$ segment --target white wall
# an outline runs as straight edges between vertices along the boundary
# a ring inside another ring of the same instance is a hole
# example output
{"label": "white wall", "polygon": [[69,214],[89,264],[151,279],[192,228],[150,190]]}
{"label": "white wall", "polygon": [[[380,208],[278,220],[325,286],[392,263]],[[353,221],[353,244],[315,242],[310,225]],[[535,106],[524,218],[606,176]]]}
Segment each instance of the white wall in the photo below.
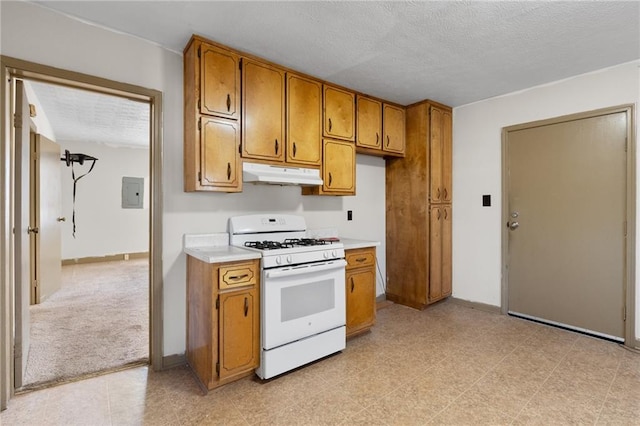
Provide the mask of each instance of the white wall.
{"label": "white wall", "polygon": [[[501,301],[501,132],[503,127],[580,112],[625,104],[637,104],[640,100],[640,61],[630,63],[546,85],[455,108],[453,112],[454,169],[453,228],[453,295],[458,298],[499,306]],[[640,335],[640,287],[636,289],[636,335]],[[481,207],[482,194],[492,194],[492,208]],[[640,268],[640,259],[636,264]]]}
{"label": "white wall", "polygon": [[[72,222],[73,204],[73,188],[72,169],[60,161],[62,186],[62,215],[67,218],[62,227],[62,259],[93,257],[125,253],[149,252],[149,204],[148,200],[149,182],[149,149],[113,147],[96,143],[59,142],[62,153],[66,148],[72,153],[82,153],[98,158],[92,171],[77,181],[75,206],[76,216],[76,234],[74,239]],[[145,178],[144,209],[122,209],[121,204],[122,176]],[[74,168],[76,177],[89,171],[91,163],[87,161],[84,165],[75,164]]]}
{"label": "white wall", "polygon": [[[384,160],[358,155],[357,164],[357,197],[301,197],[299,187],[273,187],[248,185],[242,194],[183,193],[182,113],[182,56],[136,38],[112,32],[76,21],[34,5],[22,2],[1,2],[1,54],[60,68],[80,72],[163,91],[163,135],[164,139],[163,190],[164,352],[164,356],[185,353],[185,256],[182,252],[181,242],[183,233],[220,232],[225,230],[228,216],[266,211],[294,212],[304,215],[310,228],[335,227],[346,237],[381,240],[382,245],[377,249],[383,277],[386,273],[384,259],[385,212],[384,193]],[[346,222],[346,212],[350,208],[354,213],[354,221]]]}

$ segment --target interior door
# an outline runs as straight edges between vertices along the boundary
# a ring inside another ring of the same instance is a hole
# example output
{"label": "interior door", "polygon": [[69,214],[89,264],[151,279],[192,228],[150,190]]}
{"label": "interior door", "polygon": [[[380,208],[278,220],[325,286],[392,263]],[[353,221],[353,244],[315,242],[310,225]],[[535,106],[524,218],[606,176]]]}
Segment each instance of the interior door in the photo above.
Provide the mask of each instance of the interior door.
{"label": "interior door", "polygon": [[34,187],[35,218],[33,222],[38,231],[35,235],[35,276],[36,289],[35,294],[35,303],[41,303],[61,287],[61,222],[65,220],[61,215],[62,208],[61,195],[60,145],[39,134],[35,134],[33,146],[35,178],[32,183]]}
{"label": "interior door", "polygon": [[627,114],[622,111],[506,132],[509,227],[507,273],[509,312],[548,321],[606,337],[624,340],[624,295],[626,188],[626,156]]}
{"label": "interior door", "polygon": [[14,255],[15,267],[15,326],[14,349],[14,385],[17,389],[22,386],[26,368],[29,349],[30,319],[29,313],[30,299],[30,217],[30,189],[29,185],[30,171],[30,122],[29,105],[22,81],[17,79],[15,89],[16,96],[15,103],[14,130],[15,134],[15,199],[14,232],[15,251]]}

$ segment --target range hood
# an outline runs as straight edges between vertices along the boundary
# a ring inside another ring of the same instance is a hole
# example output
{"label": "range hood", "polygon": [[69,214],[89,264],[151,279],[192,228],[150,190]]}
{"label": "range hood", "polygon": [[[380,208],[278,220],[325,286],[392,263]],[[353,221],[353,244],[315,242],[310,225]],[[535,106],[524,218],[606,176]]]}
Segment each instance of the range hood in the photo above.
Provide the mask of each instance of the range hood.
{"label": "range hood", "polygon": [[323,183],[318,169],[294,167],[286,167],[263,164],[243,162],[243,182],[259,183],[279,185],[292,185],[313,186],[322,185]]}

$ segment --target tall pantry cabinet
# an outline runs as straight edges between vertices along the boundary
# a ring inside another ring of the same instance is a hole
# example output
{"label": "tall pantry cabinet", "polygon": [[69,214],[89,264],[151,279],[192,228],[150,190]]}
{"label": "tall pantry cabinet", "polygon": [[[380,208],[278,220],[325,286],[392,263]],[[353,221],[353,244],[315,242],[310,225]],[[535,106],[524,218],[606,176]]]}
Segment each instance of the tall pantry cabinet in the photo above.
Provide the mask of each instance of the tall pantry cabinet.
{"label": "tall pantry cabinet", "polygon": [[426,101],[406,107],[406,156],[402,159],[386,159],[386,219],[387,299],[419,309],[451,295],[452,248],[451,244],[452,214],[452,119],[451,108],[431,101]]}

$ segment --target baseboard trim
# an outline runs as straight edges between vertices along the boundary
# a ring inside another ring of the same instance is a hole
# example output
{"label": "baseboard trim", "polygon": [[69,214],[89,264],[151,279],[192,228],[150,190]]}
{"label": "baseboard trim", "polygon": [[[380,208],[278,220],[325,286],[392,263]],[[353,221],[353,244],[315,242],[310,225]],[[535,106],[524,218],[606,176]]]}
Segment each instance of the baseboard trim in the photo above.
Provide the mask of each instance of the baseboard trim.
{"label": "baseboard trim", "polygon": [[486,312],[498,314],[502,314],[500,306],[496,306],[487,304],[460,299],[453,297],[449,297],[449,300],[454,303],[471,308],[479,310]]}
{"label": "baseboard trim", "polygon": [[162,370],[166,370],[180,366],[186,365],[187,362],[185,354],[173,354],[175,355],[164,356],[162,359]]}
{"label": "baseboard trim", "polygon": [[68,259],[62,259],[62,266],[68,265],[81,264],[102,262],[117,261],[136,259],[149,258],[149,252],[138,252],[134,253],[122,253],[110,255],[92,257],[88,257]]}

